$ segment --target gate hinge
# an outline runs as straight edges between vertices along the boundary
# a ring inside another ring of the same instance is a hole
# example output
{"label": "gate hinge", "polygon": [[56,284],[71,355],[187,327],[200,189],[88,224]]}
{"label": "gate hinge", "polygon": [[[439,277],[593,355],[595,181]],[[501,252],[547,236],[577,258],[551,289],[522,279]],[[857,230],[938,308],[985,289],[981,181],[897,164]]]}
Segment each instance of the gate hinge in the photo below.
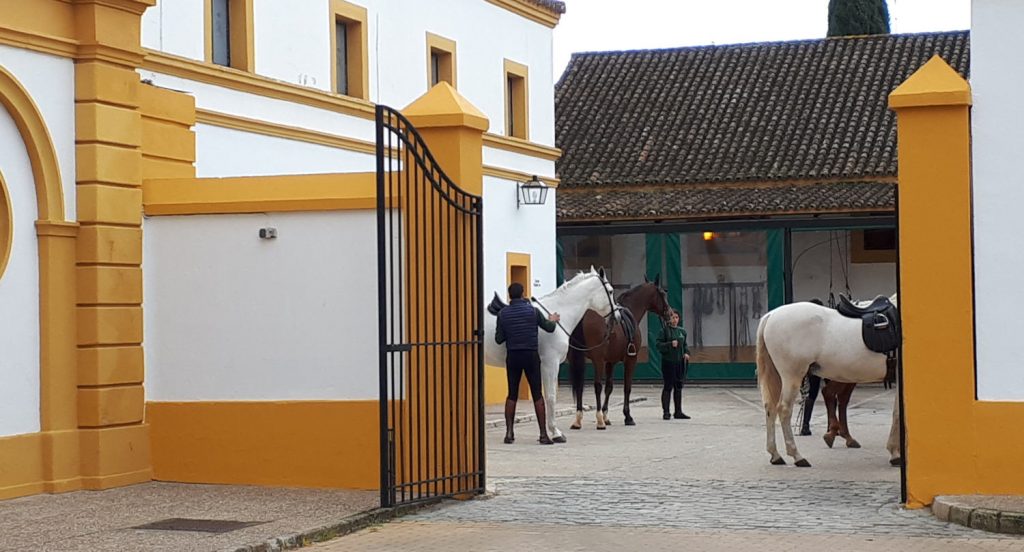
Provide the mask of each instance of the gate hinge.
{"label": "gate hinge", "polygon": [[411,352],[412,348],[411,344],[390,344],[383,346],[384,351],[389,353],[394,352],[404,353],[405,352]]}

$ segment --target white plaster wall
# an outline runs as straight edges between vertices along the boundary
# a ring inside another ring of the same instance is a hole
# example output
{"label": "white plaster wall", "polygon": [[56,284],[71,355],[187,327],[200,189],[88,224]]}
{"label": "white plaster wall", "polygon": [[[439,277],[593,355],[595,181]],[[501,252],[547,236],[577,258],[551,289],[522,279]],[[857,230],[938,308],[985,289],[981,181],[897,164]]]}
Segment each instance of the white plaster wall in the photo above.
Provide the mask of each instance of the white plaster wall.
{"label": "white plaster wall", "polygon": [[545,159],[494,148],[483,147],[483,165],[488,166],[495,166],[518,171],[530,175],[537,175],[543,177],[555,177],[555,163]]}
{"label": "white plaster wall", "polygon": [[359,172],[372,172],[376,170],[375,159],[373,155],[349,151],[322,145],[251,133],[209,125],[201,124],[195,126],[196,140],[196,171],[198,177],[258,176],[289,174],[305,174]]}
{"label": "white plaster wall", "polygon": [[1024,23],[1024,4],[1014,0],[974,0],[972,9],[971,64],[973,99],[972,123],[973,171],[974,272],[977,393],[979,400],[1024,401],[1024,371],[1021,367],[1019,348],[1014,338],[1023,328],[1019,308],[1024,302],[1024,290],[1019,275],[1024,271],[1024,250],[1018,245],[1020,233],[1020,207],[1024,202],[1024,181],[1018,163],[1024,144],[1024,104],[1021,99],[1024,76],[1019,69],[1024,63],[1024,45],[1019,30]]}
{"label": "white plaster wall", "polygon": [[[339,212],[254,214],[147,218],[144,223],[144,268],[147,386],[147,399],[154,401],[273,400],[376,400],[378,387],[375,211],[345,211]],[[273,240],[258,239],[258,228],[276,226],[279,237]]]}
{"label": "white plaster wall", "polygon": [[0,380],[0,437],[40,431],[39,411],[40,406],[38,249],[34,224],[37,212],[35,187],[30,162],[22,139],[13,120],[5,109],[0,108],[0,174],[5,182],[13,214],[13,242],[8,266],[0,277]]}
{"label": "white plaster wall", "polygon": [[[552,49],[552,30],[482,0],[358,0],[351,2],[368,8],[370,100],[402,108],[427,91],[426,35],[428,31],[457,42],[457,74],[459,91],[490,118],[492,132],[504,133],[504,58],[529,66],[530,141],[548,145],[554,144],[554,117]],[[326,91],[331,89],[330,13],[328,0],[254,0],[255,70],[259,75]],[[147,47],[199,60],[204,58],[203,0],[162,0],[163,8],[150,8],[143,18],[143,43]]]}
{"label": "white plaster wall", "polygon": [[74,64],[71,59],[0,45],[0,66],[14,75],[32,98],[43,117],[57,156],[63,188],[66,220],[76,221],[75,154],[75,141]]}
{"label": "white plaster wall", "polygon": [[804,301],[815,297],[827,303],[829,292],[829,258],[832,257],[832,292],[838,297],[839,293],[846,293],[846,278],[843,271],[844,266],[849,267],[849,284],[854,300],[869,300],[878,295],[891,296],[896,290],[896,263],[845,263],[849,256],[849,232],[843,231],[838,236],[841,248],[834,245],[829,248],[829,232],[793,232],[792,237],[792,256],[794,261],[793,278],[793,301]]}
{"label": "white plaster wall", "polygon": [[491,177],[484,177],[484,300],[488,302],[496,291],[503,299],[507,294],[507,252],[526,253],[531,256],[531,276],[534,280],[532,294],[537,297],[550,292],[556,288],[556,260],[554,222],[555,188],[549,191],[546,204],[541,206],[531,205],[517,209],[515,198],[515,182]]}
{"label": "white plaster wall", "polygon": [[204,0],[158,0],[157,5],[147,9],[142,18],[142,45],[147,48],[200,61],[205,60],[205,37]]}

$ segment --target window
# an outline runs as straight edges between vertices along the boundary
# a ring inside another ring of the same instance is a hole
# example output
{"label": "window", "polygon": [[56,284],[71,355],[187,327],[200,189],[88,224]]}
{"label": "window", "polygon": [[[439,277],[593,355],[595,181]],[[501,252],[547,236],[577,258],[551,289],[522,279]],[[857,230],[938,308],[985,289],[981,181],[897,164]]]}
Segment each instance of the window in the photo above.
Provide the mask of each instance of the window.
{"label": "window", "polygon": [[524,65],[505,59],[504,67],[505,83],[505,95],[506,135],[525,140],[529,140],[528,117],[528,68]]}
{"label": "window", "polygon": [[426,42],[427,46],[428,89],[441,82],[446,82],[456,88],[456,45],[454,41],[427,32]]}
{"label": "window", "polygon": [[332,90],[339,94],[364,99],[369,98],[369,84],[367,54],[367,12],[365,8],[342,0],[331,0],[331,20],[332,68]]}
{"label": "window", "polygon": [[894,263],[897,259],[897,241],[895,229],[886,229],[868,229],[851,232],[850,237],[851,242],[850,253],[851,263]]}
{"label": "window", "polygon": [[253,37],[252,0],[207,0],[207,59],[212,63],[245,71],[253,71]]}

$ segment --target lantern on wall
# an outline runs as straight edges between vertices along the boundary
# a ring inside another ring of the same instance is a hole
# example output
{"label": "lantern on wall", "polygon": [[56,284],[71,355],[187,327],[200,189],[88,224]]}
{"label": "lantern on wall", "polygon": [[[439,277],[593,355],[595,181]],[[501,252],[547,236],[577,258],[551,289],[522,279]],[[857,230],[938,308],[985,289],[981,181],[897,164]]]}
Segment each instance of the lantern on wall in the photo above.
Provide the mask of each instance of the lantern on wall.
{"label": "lantern on wall", "polygon": [[530,181],[523,183],[517,183],[517,208],[523,205],[543,205],[546,201],[548,190],[548,186],[541,182],[535,174]]}

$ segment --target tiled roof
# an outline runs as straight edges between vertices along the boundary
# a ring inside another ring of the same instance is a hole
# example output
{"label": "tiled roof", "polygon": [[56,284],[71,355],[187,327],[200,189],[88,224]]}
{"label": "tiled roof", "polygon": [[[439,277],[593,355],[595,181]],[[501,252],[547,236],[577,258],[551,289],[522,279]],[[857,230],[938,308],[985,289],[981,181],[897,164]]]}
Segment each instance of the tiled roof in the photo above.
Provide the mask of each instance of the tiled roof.
{"label": "tiled roof", "polygon": [[867,212],[882,212],[892,209],[895,199],[895,184],[880,182],[837,182],[833,183],[766,186],[721,185],[717,186],[682,186],[645,189],[626,188],[594,190],[583,189],[565,190],[560,188],[557,199],[556,214],[560,223],[589,220],[628,220],[678,218],[758,217],[799,213],[804,214]]}
{"label": "tiled roof", "polygon": [[[800,41],[621,52],[575,54],[556,88],[556,145],[564,151],[556,167],[561,180],[559,202],[567,202],[562,215],[589,219],[617,208],[600,209],[592,196],[570,199],[574,189],[726,184],[730,183],[891,181],[897,172],[895,115],[887,108],[887,95],[934,54],[940,55],[962,75],[968,75],[969,33],[953,32],[837,38]],[[707,191],[692,200],[700,205],[687,208],[685,199],[672,190],[657,193],[674,197],[664,208],[667,212],[700,212],[713,203],[723,212],[746,212],[721,199],[706,203]],[[875,202],[879,197],[859,185],[865,196],[850,196],[848,207]],[[805,204],[785,199],[784,204],[800,210],[828,202],[824,196]],[[746,201],[746,193],[728,193],[737,201]],[[887,206],[892,209],[891,189]]]}
{"label": "tiled roof", "polygon": [[564,14],[566,11],[566,7],[564,1],[552,0],[526,0],[529,2],[558,14]]}

